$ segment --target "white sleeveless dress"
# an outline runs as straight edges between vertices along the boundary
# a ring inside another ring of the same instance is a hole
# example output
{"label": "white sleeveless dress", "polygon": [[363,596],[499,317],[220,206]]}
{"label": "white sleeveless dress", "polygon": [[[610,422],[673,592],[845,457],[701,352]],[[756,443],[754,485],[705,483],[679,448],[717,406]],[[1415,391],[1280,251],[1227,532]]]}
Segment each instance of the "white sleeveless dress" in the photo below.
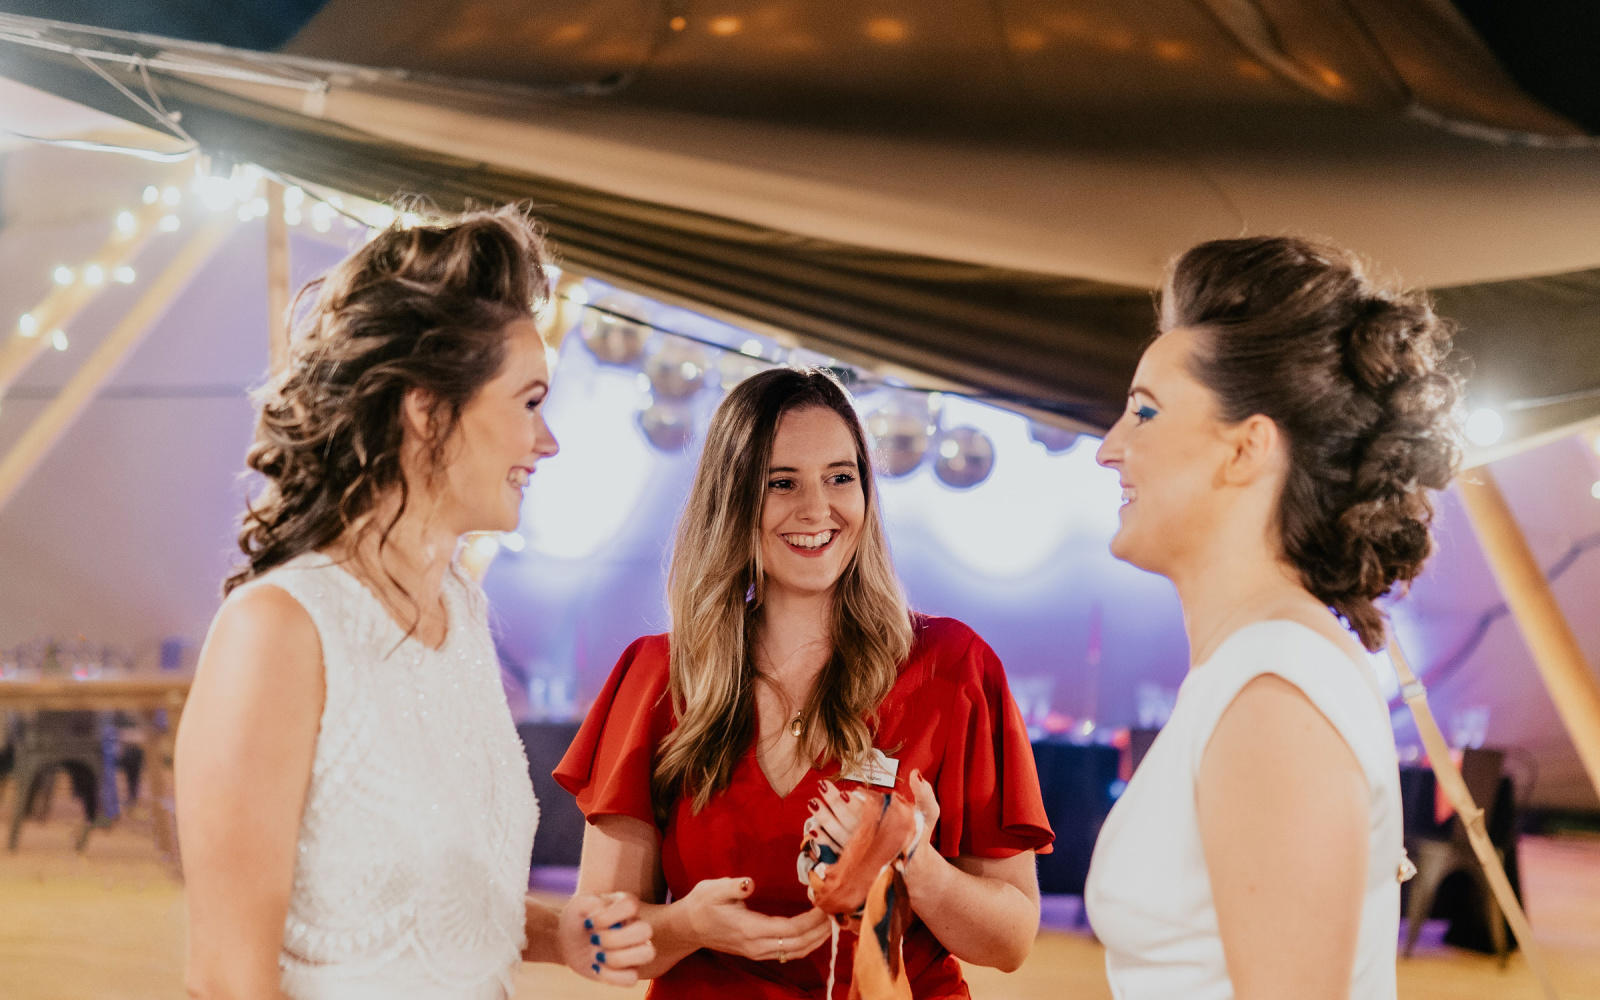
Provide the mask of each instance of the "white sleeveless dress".
{"label": "white sleeveless dress", "polygon": [[1181,686],[1173,713],[1104,823],[1093,854],[1084,897],[1091,924],[1105,947],[1108,978],[1116,1000],[1229,1000],[1232,996],[1197,820],[1195,786],[1202,757],[1220,716],[1251,678],[1273,673],[1295,685],[1333,725],[1357,757],[1368,787],[1368,854],[1364,899],[1350,997],[1354,1000],[1395,1000],[1399,910],[1399,871],[1404,854],[1398,768],[1389,713],[1374,681],[1339,647],[1306,625],[1284,620],[1257,622],[1232,634],[1205,663],[1192,669]]}
{"label": "white sleeveless dress", "polygon": [[283,991],[296,1000],[501,1000],[512,992],[511,978],[525,942],[524,902],[538,812],[525,756],[504,695],[482,590],[455,571],[447,575],[444,589],[449,631],[442,649],[432,650],[404,633],[362,582],[321,554],[298,557],[245,585],[280,587],[307,609],[321,638],[326,696],[298,842],[298,855],[280,959]]}

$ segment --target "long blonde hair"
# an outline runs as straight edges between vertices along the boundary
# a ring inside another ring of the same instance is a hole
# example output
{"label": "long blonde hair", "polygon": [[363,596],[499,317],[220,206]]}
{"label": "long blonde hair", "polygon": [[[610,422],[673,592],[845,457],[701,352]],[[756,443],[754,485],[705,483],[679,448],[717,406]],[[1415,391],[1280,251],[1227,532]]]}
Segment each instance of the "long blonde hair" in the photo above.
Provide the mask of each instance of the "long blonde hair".
{"label": "long blonde hair", "polygon": [[910,614],[890,557],[861,424],[842,386],[829,371],[781,368],[756,374],[732,389],[713,416],[688,503],[680,521],[669,571],[668,594],[672,625],[670,649],[670,694],[679,724],[657,750],[651,789],[659,818],[680,795],[691,795],[696,812],[730,781],[732,770],[756,734],[754,641],[763,603],[761,525],[773,442],[780,417],[795,410],[820,407],[840,415],[854,440],[859,480],[865,496],[865,515],[857,548],[834,587],[830,628],[833,650],[801,712],[806,731],[819,733],[823,760],[848,768],[861,763],[872,748],[872,716],[893,685],[912,644]]}

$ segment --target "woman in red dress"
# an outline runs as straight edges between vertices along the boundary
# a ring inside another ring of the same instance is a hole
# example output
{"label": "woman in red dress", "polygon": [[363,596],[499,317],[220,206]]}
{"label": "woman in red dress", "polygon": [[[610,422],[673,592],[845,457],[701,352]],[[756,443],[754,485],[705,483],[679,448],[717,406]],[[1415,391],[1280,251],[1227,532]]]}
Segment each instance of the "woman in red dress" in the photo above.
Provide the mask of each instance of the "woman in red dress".
{"label": "woman in red dress", "polygon": [[[851,790],[894,787],[914,799],[927,822],[904,873],[915,921],[904,939],[905,972],[916,1000],[969,996],[957,960],[1013,971],[1029,953],[1040,919],[1034,854],[1052,842],[1030,746],[997,657],[973,631],[957,621],[910,614],[891,565],[861,426],[840,384],[828,372],[778,369],[752,376],[729,393],[712,420],[691,496],[679,527],[668,583],[673,632],[639,639],[625,651],[555,775],[589,818],[579,882],[582,891],[631,890],[643,900],[641,916],[652,924],[657,959],[640,973],[653,979],[651,998],[819,996],[830,974],[829,919],[812,905],[795,869],[802,834],[818,830],[846,846],[852,828]],[[841,938],[835,999],[848,996],[852,937]]]}

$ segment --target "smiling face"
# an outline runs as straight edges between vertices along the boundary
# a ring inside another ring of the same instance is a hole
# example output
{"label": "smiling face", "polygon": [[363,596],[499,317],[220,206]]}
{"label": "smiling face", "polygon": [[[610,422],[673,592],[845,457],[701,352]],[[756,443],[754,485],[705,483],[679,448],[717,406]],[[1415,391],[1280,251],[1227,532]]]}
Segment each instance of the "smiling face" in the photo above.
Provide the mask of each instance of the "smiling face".
{"label": "smiling face", "polygon": [[828,408],[813,406],[784,413],[775,429],[760,526],[762,564],[766,596],[814,596],[830,592],[854,557],[867,511],[855,439],[841,417]]}
{"label": "smiling face", "polygon": [[1226,435],[1227,426],[1218,419],[1216,397],[1189,373],[1188,360],[1198,337],[1191,329],[1175,328],[1156,338],[1140,359],[1129,394],[1127,410],[1107,434],[1097,454],[1097,462],[1119,472],[1123,493],[1118,530],[1111,543],[1112,554],[1141,568],[1170,577],[1209,540],[1219,520],[1224,497],[1221,474],[1232,448]]}
{"label": "smiling face", "polygon": [[505,326],[506,356],[497,375],[481,387],[463,409],[441,477],[439,519],[456,534],[472,531],[511,531],[517,527],[524,490],[539,460],[555,455],[559,447],[541,413],[550,378],[545,346],[532,320],[518,318]]}

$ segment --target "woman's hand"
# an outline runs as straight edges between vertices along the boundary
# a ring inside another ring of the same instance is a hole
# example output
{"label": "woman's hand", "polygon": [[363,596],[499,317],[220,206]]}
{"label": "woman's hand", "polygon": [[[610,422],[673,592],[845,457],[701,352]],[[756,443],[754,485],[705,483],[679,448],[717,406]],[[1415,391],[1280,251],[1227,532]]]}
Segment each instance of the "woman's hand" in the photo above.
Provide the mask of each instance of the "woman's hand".
{"label": "woman's hand", "polygon": [[799,915],[787,918],[761,914],[749,909],[745,902],[754,889],[750,878],[720,878],[700,881],[681,901],[694,939],[702,947],[759,961],[786,961],[807,955],[830,937],[828,917],[814,907]]}
{"label": "woman's hand", "polygon": [[628,892],[611,892],[603,895],[585,894],[574,896],[561,911],[557,926],[559,954],[563,963],[584,977],[619,986],[631,986],[637,982],[639,969],[655,957],[651,924],[639,919],[639,900]]}
{"label": "woman's hand", "polygon": [[870,797],[860,794],[853,795],[839,789],[830,780],[823,780],[819,785],[819,795],[808,802],[811,814],[804,827],[804,836],[819,845],[827,845],[837,856],[853,836],[861,820],[862,811]]}
{"label": "woman's hand", "polygon": [[927,782],[918,769],[913,769],[908,776],[908,784],[913,794],[914,802],[924,821],[918,841],[907,853],[908,860],[920,852],[926,851],[924,861],[936,854],[931,845],[933,833],[940,816],[940,807],[934,790],[931,784]]}

